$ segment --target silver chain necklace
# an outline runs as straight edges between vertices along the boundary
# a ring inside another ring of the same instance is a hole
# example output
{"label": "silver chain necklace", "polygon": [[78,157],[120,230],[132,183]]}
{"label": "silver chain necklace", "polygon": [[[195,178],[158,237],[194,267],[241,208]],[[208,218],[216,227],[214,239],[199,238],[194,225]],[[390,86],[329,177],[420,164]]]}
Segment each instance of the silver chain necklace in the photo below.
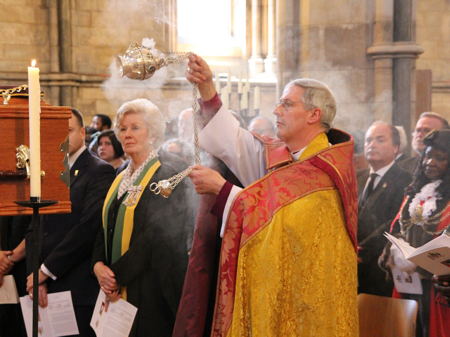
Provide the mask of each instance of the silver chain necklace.
{"label": "silver chain necklace", "polygon": [[124,173],[123,178],[119,186],[119,190],[118,192],[117,199],[119,199],[127,192],[134,188],[135,186],[134,184],[142,172],[145,166],[153,159],[158,156],[155,151],[151,151],[145,161],[132,173],[132,162],[130,162]]}

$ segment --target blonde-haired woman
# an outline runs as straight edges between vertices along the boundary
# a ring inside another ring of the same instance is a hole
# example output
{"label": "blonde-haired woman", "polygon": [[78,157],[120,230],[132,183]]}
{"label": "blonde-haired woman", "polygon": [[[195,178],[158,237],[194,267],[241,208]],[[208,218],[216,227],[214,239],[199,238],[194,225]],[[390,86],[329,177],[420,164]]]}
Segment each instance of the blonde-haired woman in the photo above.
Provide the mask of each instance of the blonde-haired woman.
{"label": "blonde-haired woman", "polygon": [[115,131],[125,153],[130,159],[129,165],[116,178],[109,190],[103,209],[103,230],[99,235],[94,253],[94,272],[101,288],[112,302],[120,296],[138,308],[137,313],[130,336],[143,337],[155,336],[162,337],[171,335],[182,287],[188,256],[188,243],[193,227],[193,208],[186,199],[190,193],[187,181],[180,182],[168,199],[150,192],[149,185],[172,176],[182,169],[169,155],[157,151],[163,140],[165,124],[162,114],[154,104],[145,99],[137,99],[123,104],[117,111]]}

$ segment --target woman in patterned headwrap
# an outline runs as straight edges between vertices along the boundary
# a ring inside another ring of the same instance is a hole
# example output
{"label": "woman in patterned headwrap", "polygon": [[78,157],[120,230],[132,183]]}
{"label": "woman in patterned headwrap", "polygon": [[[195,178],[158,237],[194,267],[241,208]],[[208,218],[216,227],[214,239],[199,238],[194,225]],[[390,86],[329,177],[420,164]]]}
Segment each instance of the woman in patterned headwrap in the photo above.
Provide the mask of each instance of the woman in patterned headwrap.
{"label": "woman in patterned headwrap", "polygon": [[[413,181],[407,190],[405,199],[399,212],[398,218],[392,226],[399,226],[400,236],[413,247],[419,247],[441,234],[449,227],[450,223],[450,130],[434,131],[427,135],[424,140],[426,147],[414,177]],[[450,308],[448,298],[434,289],[432,285],[432,275],[405,258],[395,245],[391,246],[388,265],[391,269],[395,267],[402,271],[410,273],[418,272],[422,285],[423,293],[419,295],[400,293],[395,292],[394,296],[413,299],[419,302],[419,311],[417,319],[417,337],[450,337]]]}

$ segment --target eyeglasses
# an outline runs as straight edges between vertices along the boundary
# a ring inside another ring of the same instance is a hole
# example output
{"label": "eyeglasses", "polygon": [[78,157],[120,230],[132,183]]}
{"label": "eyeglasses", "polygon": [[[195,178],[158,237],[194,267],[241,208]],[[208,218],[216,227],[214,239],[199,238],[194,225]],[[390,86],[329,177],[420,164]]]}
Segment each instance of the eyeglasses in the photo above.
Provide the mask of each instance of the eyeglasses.
{"label": "eyeglasses", "polygon": [[425,134],[429,133],[432,129],[428,128],[416,128],[413,132],[413,134],[417,134],[422,133],[420,134]]}
{"label": "eyeglasses", "polygon": [[288,110],[295,106],[297,104],[302,103],[304,102],[300,101],[294,102],[287,99],[280,99],[279,102],[276,103],[275,107],[282,106],[284,110]]}

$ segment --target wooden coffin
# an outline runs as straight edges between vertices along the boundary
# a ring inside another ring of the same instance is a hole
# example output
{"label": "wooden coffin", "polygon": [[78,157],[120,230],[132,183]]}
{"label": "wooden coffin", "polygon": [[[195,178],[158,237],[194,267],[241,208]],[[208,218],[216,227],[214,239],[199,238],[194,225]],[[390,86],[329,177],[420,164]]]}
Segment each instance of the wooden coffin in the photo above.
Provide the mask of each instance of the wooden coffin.
{"label": "wooden coffin", "polygon": [[[16,205],[15,201],[28,201],[30,197],[30,183],[25,170],[16,168],[16,148],[22,144],[29,147],[29,135],[28,102],[27,93],[12,95],[9,100],[0,94],[0,215],[15,215],[32,214],[32,209]],[[70,107],[51,106],[41,99],[41,170],[46,173],[41,179],[41,200],[56,200],[57,204],[40,209],[40,213],[44,214],[55,213],[71,213],[69,186],[69,174],[67,165],[68,131],[68,121],[72,115]],[[3,100],[7,100],[9,104],[3,104]]]}

